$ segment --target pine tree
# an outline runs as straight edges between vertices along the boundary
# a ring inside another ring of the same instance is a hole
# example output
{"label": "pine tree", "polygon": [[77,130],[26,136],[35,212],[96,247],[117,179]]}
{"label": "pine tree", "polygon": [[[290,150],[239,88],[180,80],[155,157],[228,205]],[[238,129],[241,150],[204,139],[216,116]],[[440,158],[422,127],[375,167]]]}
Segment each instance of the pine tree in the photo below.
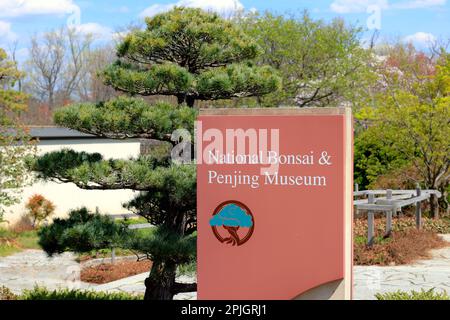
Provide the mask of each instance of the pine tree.
{"label": "pine tree", "polygon": [[[102,72],[106,83],[125,95],[110,101],[96,104],[82,103],[63,108],[56,112],[54,117],[57,124],[97,136],[118,139],[140,138],[158,140],[165,143],[167,147],[155,148],[151,153],[132,160],[108,160],[97,154],[78,153],[68,150],[47,154],[36,160],[33,166],[41,178],[74,183],[82,189],[96,190],[128,189],[141,191],[140,195],[125,206],[144,217],[157,228],[151,235],[144,236],[116,230],[102,233],[112,241],[102,240],[108,245],[112,244],[146,253],[153,263],[149,277],[145,280],[146,290],[145,299],[172,299],[175,294],[196,290],[196,285],[176,283],[175,279],[177,266],[195,260],[196,250],[196,173],[194,164],[182,165],[173,163],[170,157],[170,150],[175,144],[171,139],[171,133],[178,128],[188,129],[192,134],[197,113],[195,106],[196,100],[213,100],[260,96],[279,89],[280,79],[270,67],[258,67],[251,64],[259,51],[257,45],[230,20],[225,20],[216,14],[204,12],[198,9],[176,8],[169,12],[146,18],[146,30],[136,30],[127,35],[117,49],[118,61]],[[70,224],[61,220],[41,231],[41,243],[49,254],[95,247],[95,243],[80,245],[80,239],[89,242],[95,242],[96,228],[101,228],[102,223],[86,224],[86,220],[72,219]],[[153,96],[176,96],[178,104],[174,105],[163,102],[151,104],[136,96]],[[57,241],[60,235],[64,239],[63,243]]]}

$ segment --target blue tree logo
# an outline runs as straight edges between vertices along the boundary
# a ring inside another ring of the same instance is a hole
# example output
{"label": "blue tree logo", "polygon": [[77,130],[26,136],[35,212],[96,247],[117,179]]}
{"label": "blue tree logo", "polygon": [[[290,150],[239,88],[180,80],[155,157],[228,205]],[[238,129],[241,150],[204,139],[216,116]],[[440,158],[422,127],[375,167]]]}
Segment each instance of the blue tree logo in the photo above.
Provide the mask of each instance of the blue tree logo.
{"label": "blue tree logo", "polygon": [[[237,201],[228,201],[219,205],[214,212],[212,217],[209,222],[214,234],[219,241],[223,243],[230,244],[234,246],[239,246],[247,242],[253,234],[254,228],[254,218],[249,208],[242,203]],[[225,235],[220,234],[225,232]]]}

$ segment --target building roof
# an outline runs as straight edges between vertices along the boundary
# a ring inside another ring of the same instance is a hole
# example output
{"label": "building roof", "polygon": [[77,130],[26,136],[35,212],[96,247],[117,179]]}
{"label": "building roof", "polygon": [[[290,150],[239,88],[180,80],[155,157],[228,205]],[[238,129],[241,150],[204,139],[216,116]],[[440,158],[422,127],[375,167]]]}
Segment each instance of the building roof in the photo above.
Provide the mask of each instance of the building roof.
{"label": "building roof", "polygon": [[93,135],[82,133],[78,131],[60,127],[29,127],[29,131],[30,135],[34,138],[39,138],[40,140],[55,139],[100,139],[102,138]]}

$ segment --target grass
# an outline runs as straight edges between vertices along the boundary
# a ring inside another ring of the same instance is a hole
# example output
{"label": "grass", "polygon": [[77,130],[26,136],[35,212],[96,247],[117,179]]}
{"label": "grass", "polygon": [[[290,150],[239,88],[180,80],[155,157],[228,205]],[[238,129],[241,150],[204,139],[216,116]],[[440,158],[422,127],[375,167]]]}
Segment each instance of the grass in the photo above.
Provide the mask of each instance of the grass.
{"label": "grass", "polygon": [[4,229],[0,229],[0,257],[4,257],[21,251],[27,249],[39,249],[37,231],[32,231],[16,232]]}
{"label": "grass", "polygon": [[414,291],[408,292],[400,291],[385,293],[381,294],[379,293],[375,295],[378,300],[450,300],[450,296],[445,292],[440,292],[442,293],[437,292],[433,289],[427,290],[422,289],[420,292]]}
{"label": "grass", "polygon": [[143,218],[144,217],[140,217],[138,218],[133,218],[129,219],[117,220],[117,222],[122,223],[126,225],[141,224],[143,224],[148,223],[147,219]]}
{"label": "grass", "polygon": [[194,261],[189,264],[181,265],[178,266],[177,273],[178,275],[187,276],[195,276],[197,271],[197,266],[196,261]]}

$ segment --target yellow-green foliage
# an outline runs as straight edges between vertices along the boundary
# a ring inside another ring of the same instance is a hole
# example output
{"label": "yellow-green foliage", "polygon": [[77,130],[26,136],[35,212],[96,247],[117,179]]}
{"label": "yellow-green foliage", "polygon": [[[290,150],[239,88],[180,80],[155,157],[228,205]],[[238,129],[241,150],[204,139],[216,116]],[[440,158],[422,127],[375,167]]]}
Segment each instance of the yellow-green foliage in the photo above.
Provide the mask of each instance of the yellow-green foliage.
{"label": "yellow-green foliage", "polygon": [[420,292],[414,291],[409,292],[399,291],[394,292],[390,293],[382,293],[384,294],[379,293],[375,295],[378,300],[450,300],[450,296],[445,292],[438,292],[433,289],[427,290],[422,289]]}
{"label": "yellow-green foliage", "polygon": [[23,77],[23,73],[18,70],[15,63],[8,58],[4,50],[0,48],[0,169],[0,223],[6,207],[15,204],[19,199],[19,193],[22,187],[30,183],[31,177],[25,163],[24,158],[34,152],[29,142],[29,138],[25,129],[19,125],[18,118],[18,114],[26,109],[26,103],[27,95],[14,89],[15,83]]}
{"label": "yellow-green foliage", "polygon": [[7,288],[5,287],[0,287],[0,300],[117,300],[143,300],[143,295],[134,295],[126,293],[113,293],[89,291],[65,289],[53,290],[49,290],[43,287],[36,286],[33,290],[24,290],[22,294],[16,295]]}
{"label": "yellow-green foliage", "polygon": [[382,84],[381,88],[373,96],[373,105],[368,112],[361,111],[356,116],[359,120],[365,121],[369,127],[355,138],[355,170],[361,183],[370,184],[377,175],[387,174],[402,167],[412,167],[417,174],[409,180],[419,180],[423,188],[445,190],[449,183],[450,159],[450,56],[445,54],[435,62],[422,53],[400,47],[390,54],[380,76]]}

